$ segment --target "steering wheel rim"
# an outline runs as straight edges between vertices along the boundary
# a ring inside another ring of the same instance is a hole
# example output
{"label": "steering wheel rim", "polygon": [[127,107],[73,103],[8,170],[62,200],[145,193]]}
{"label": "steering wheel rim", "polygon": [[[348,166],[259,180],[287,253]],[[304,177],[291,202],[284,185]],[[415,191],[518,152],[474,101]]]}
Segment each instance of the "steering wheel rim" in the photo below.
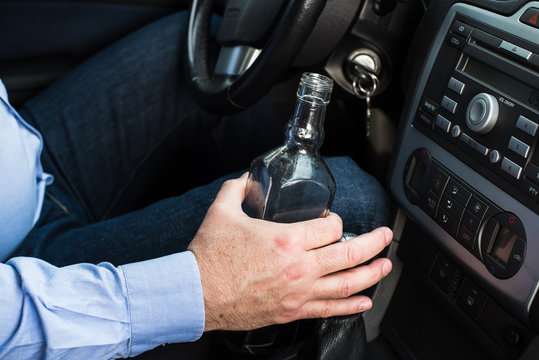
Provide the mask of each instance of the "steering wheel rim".
{"label": "steering wheel rim", "polygon": [[200,106],[210,112],[221,114],[229,114],[241,111],[252,105],[265,95],[290,66],[314,27],[326,3],[326,0],[287,0],[272,30],[269,34],[259,55],[249,68],[240,75],[214,74],[210,72],[208,55],[209,43],[209,27],[213,6],[213,0],[193,0],[190,11],[187,35],[185,57],[186,81],[191,88],[195,99]]}

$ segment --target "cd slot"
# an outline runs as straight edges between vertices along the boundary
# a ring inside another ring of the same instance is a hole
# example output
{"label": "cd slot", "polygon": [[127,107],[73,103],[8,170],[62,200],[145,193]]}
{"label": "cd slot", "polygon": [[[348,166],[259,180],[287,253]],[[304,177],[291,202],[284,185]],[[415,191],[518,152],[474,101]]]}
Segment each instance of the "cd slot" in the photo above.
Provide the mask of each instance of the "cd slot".
{"label": "cd slot", "polygon": [[535,58],[539,57],[539,55],[533,53],[532,49],[530,49],[516,45],[516,44],[495,36],[480,29],[474,29],[469,42],[476,45],[480,48],[490,51],[498,56],[515,61],[522,65],[535,71],[539,70],[539,64]]}
{"label": "cd slot", "polygon": [[495,53],[477,45],[472,43],[467,43],[462,52],[472,58],[477,59],[494,68],[528,85],[533,88],[537,88],[537,84],[539,84],[539,73],[531,68],[525,67],[513,61],[499,55],[499,53]]}

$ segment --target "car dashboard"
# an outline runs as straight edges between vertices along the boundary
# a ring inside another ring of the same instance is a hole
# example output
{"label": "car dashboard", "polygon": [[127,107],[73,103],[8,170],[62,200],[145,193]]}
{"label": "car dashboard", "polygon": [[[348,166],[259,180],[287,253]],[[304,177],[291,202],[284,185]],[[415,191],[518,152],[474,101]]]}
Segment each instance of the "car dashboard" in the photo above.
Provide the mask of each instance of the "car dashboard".
{"label": "car dashboard", "polygon": [[[401,118],[399,137],[394,154],[389,181],[390,190],[401,211],[416,226],[417,232],[404,231],[402,237],[413,237],[415,245],[408,250],[429,283],[435,285],[437,294],[476,337],[482,339],[482,345],[476,352],[487,358],[518,358],[531,353],[537,356],[537,352],[530,349],[536,341],[534,334],[539,328],[539,260],[539,153],[536,149],[539,123],[539,2],[529,2],[507,15],[484,6],[461,3],[452,4],[445,13],[438,11],[438,23],[429,48],[422,43],[425,59]],[[422,358],[406,338],[404,327],[396,326],[390,309],[384,321],[393,345],[416,357]],[[461,354],[452,350],[440,358],[451,358],[450,354]],[[473,357],[474,351],[470,349],[463,358]]]}

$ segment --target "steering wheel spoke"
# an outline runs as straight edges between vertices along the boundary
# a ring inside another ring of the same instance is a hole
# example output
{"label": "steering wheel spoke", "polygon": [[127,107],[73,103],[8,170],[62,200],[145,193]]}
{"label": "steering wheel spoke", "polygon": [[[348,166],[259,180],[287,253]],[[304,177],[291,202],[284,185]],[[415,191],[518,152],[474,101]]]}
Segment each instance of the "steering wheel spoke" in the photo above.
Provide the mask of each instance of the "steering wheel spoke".
{"label": "steering wheel spoke", "polygon": [[[185,55],[186,80],[191,87],[195,99],[205,110],[220,114],[228,114],[240,111],[252,105],[265,95],[287,70],[299,52],[315,25],[325,5],[327,0],[277,0],[273,1],[247,0],[228,0],[217,40],[221,47],[214,71],[210,70],[208,64],[209,25],[214,0],[193,0],[190,13]],[[268,10],[276,11],[274,21],[268,20]]]}
{"label": "steering wheel spoke", "polygon": [[249,69],[259,56],[262,50],[250,46],[242,45],[236,46],[222,46],[215,67],[214,74],[218,75],[239,76],[243,75],[247,69]]}

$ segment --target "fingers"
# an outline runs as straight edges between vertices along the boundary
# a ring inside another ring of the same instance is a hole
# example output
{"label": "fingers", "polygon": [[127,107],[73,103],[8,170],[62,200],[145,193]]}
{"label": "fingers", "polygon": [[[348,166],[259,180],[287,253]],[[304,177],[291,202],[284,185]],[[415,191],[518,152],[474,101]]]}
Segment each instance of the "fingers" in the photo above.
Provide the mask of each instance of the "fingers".
{"label": "fingers", "polygon": [[334,316],[342,316],[356,314],[360,312],[366,311],[372,308],[372,302],[367,296],[359,295],[344,299],[330,300],[317,300],[309,302],[304,305],[299,313],[299,318],[326,318]]}
{"label": "fingers", "polygon": [[234,209],[241,208],[241,205],[244,200],[245,196],[245,190],[249,172],[245,172],[242,176],[238,178],[225,181],[221,187],[220,191],[218,193],[214,202],[218,204],[223,203]]}
{"label": "fingers", "polygon": [[327,217],[310,220],[298,224],[298,226],[303,226],[305,230],[304,249],[309,250],[319,248],[335,242],[342,237],[342,220],[336,213],[330,213]]}
{"label": "fingers", "polygon": [[376,259],[368,265],[361,266],[337,273],[331,274],[321,278],[312,287],[314,299],[333,299],[346,298],[366,289],[376,284],[391,271],[392,267],[391,261],[387,259]]}
{"label": "fingers", "polygon": [[383,250],[389,244],[392,239],[392,234],[391,230],[385,227],[381,227],[370,232],[344,242],[335,243],[328,246],[312,250],[311,253],[315,256],[321,276],[357,266],[372,258]]}

